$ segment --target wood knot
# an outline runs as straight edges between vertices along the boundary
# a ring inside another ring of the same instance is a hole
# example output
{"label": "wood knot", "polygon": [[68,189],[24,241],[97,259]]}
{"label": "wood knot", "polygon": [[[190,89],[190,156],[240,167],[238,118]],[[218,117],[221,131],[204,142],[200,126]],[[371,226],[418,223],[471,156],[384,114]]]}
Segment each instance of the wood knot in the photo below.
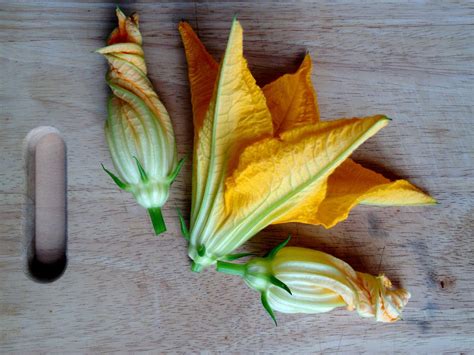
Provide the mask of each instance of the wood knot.
{"label": "wood knot", "polygon": [[446,276],[442,275],[432,274],[431,277],[432,281],[437,287],[438,288],[443,291],[448,291],[454,289],[456,285],[456,278],[452,276]]}

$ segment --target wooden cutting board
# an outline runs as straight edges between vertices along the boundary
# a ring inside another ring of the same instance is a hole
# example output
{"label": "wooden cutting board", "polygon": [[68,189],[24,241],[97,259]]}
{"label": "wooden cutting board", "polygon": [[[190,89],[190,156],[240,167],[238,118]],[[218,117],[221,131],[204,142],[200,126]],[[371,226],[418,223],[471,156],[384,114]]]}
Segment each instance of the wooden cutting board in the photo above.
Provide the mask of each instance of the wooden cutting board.
{"label": "wooden cutting board", "polygon": [[[244,247],[261,254],[291,234],[291,244],[316,248],[344,259],[360,271],[376,274],[382,271],[398,285],[408,288],[413,296],[405,310],[404,320],[394,324],[378,324],[341,309],[322,315],[278,315],[279,326],[275,328],[259,303],[258,294],[246,287],[240,279],[208,270],[201,274],[190,273],[185,242],[180,235],[175,211],[177,207],[189,215],[191,185],[189,161],[180,174],[164,211],[169,233],[159,237],[153,236],[146,211],[138,206],[129,194],[119,191],[101,169],[100,162],[112,167],[102,130],[106,114],[105,60],[95,53],[115,25],[114,4],[46,1],[0,1],[0,66],[1,78],[0,149],[0,350],[23,352],[98,352],[124,350],[153,350],[161,352],[362,352],[465,352],[474,349],[474,325],[473,140],[474,10],[470,2],[331,2],[275,3],[140,2],[122,5],[124,12],[139,11],[150,77],[172,117],[181,156],[192,151],[192,120],[185,59],[176,27],[180,19],[188,20],[217,59],[222,55],[232,16],[237,13],[245,30],[245,54],[259,83],[264,84],[283,73],[295,70],[306,50],[316,59],[313,81],[318,91],[323,119],[385,113],[395,120],[356,152],[354,158],[391,177],[407,178],[439,200],[439,206],[395,208],[357,207],[346,221],[332,229],[296,224],[269,227]],[[52,284],[37,283],[26,275],[25,225],[28,221],[24,137],[37,126],[53,126],[61,132],[67,147],[68,261],[64,274]]]}

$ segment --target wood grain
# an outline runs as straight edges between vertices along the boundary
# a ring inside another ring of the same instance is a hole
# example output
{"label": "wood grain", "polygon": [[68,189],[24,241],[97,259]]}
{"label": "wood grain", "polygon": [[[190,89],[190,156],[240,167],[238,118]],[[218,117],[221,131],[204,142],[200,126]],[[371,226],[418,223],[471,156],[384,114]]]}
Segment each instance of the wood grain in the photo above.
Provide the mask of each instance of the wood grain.
{"label": "wood grain", "polygon": [[[125,12],[139,11],[146,58],[153,83],[172,116],[181,155],[192,151],[192,120],[185,61],[177,29],[179,19],[189,20],[216,58],[222,55],[232,16],[237,13],[245,30],[245,53],[258,82],[264,84],[284,73],[295,69],[306,50],[315,58],[314,82],[318,93],[323,119],[385,113],[394,119],[389,126],[359,149],[354,158],[393,177],[407,178],[440,200],[439,206],[396,208],[357,207],[346,221],[331,229],[295,224],[270,227],[247,244],[245,249],[263,252],[292,233],[292,245],[310,246],[336,255],[363,272],[377,273],[383,271],[397,284],[408,288],[413,294],[401,322],[385,325],[358,318],[356,314],[341,310],[317,316],[278,315],[279,325],[276,329],[260,305],[258,295],[244,286],[241,280],[208,270],[202,274],[190,273],[184,239],[180,237],[175,208],[188,212],[190,201],[190,163],[178,178],[164,212],[169,232],[164,237],[154,238],[145,210],[136,205],[131,195],[117,190],[100,168],[100,162],[112,166],[103,135],[108,91],[104,81],[106,63],[94,50],[100,47],[115,24],[114,4],[93,2],[0,1],[0,65],[1,71],[0,160],[0,350],[23,352],[99,352],[125,350],[155,350],[161,352],[367,352],[468,352],[474,350],[474,262],[474,141],[473,137],[474,5],[467,1],[414,1],[366,2],[325,0],[316,2],[134,2],[121,5]],[[63,135],[68,149],[68,265],[64,276],[50,284],[37,284],[25,275],[25,253],[22,244],[25,210],[24,138],[31,129],[41,125],[55,126]]]}

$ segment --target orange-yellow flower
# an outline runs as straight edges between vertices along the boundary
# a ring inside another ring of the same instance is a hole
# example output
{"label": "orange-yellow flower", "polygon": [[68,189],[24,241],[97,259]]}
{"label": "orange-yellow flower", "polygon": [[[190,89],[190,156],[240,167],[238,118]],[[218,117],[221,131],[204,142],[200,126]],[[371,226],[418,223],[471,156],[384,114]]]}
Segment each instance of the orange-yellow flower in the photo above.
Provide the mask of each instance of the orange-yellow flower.
{"label": "orange-yellow flower", "polygon": [[188,24],[182,22],[179,27],[186,53],[192,99],[195,135],[194,142],[192,205],[189,238],[189,255],[194,261],[193,269],[197,270],[225,259],[237,248],[269,224],[292,222],[319,224],[328,228],[347,218],[349,212],[357,203],[376,204],[429,204],[435,201],[404,180],[392,182],[380,175],[365,168],[349,159],[350,154],[361,144],[388,123],[389,119],[384,115],[320,122],[316,96],[311,83],[311,61],[308,54],[296,74],[285,75],[261,89],[256,83],[243,56],[243,30],[238,21],[234,19],[225,54],[220,65],[211,57]]}

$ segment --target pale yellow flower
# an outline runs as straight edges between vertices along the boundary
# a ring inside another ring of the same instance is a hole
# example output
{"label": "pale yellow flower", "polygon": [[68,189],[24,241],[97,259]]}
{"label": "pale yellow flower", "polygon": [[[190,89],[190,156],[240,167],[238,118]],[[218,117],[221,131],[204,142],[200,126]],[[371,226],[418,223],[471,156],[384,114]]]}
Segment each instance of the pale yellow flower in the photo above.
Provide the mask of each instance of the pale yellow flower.
{"label": "pale yellow flower", "polygon": [[260,292],[262,304],[275,321],[274,311],[285,313],[320,313],[327,312],[339,307],[345,307],[350,311],[355,310],[362,317],[373,318],[377,321],[384,322],[393,322],[399,320],[403,309],[410,297],[410,293],[403,289],[394,289],[388,278],[383,275],[375,276],[354,271],[347,263],[328,254],[311,249],[295,247],[285,247],[286,241],[263,258],[254,258],[245,264],[237,264],[221,261],[217,261],[217,271],[241,276],[250,287]]}
{"label": "pale yellow flower", "polygon": [[118,176],[103,168],[121,188],[132,193],[139,204],[149,211],[156,235],[167,230],[160,209],[168,199],[170,186],[176,177],[182,164],[177,159],[177,152],[173,130],[168,112],[159,99],[148,77],[142,46],[142,37],[139,30],[137,13],[127,17],[117,7],[118,27],[113,30],[107,42],[107,46],[96,51],[108,59],[109,67],[106,77],[107,82],[112,91],[108,104],[108,118],[105,125],[105,132],[112,159]]}

